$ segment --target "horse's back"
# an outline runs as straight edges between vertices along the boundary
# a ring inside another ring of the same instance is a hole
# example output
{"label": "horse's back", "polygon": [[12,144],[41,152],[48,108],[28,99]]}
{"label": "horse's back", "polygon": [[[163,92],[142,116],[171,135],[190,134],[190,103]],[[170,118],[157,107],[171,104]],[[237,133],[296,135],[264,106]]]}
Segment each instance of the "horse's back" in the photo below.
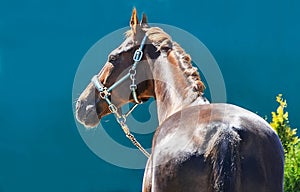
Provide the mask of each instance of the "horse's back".
{"label": "horse's back", "polygon": [[176,113],[167,119],[156,131],[153,142],[151,175],[151,184],[155,191],[204,191],[275,191],[282,191],[283,169],[283,151],[279,140],[276,134],[264,120],[255,114],[239,107],[227,104],[210,104],[190,107]]}

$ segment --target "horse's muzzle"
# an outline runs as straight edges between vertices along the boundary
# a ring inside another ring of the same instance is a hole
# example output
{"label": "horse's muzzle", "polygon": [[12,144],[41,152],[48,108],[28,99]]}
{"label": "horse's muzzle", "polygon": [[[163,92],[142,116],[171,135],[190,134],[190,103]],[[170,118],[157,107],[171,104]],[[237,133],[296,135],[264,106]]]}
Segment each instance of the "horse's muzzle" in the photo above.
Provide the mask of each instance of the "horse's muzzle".
{"label": "horse's muzzle", "polygon": [[100,118],[99,120],[95,105],[89,104],[86,102],[79,99],[76,104],[76,119],[87,128],[91,128],[95,127],[99,124]]}

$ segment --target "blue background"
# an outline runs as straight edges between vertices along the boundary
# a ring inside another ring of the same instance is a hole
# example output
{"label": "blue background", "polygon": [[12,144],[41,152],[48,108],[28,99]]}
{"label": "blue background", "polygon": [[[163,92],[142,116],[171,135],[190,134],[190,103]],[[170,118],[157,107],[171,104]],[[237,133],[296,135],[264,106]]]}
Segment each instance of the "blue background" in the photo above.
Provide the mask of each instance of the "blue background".
{"label": "blue background", "polygon": [[228,102],[236,104],[256,112],[263,117],[276,108],[275,96],[279,93],[283,93],[289,104],[290,122],[293,127],[300,126],[298,92],[300,81],[299,75],[300,63],[300,24],[300,1],[292,0],[212,1],[139,0],[132,1],[118,0],[106,1],[94,0],[78,1],[0,0],[0,150],[0,192],[21,191],[76,191],[81,192],[116,191],[140,191],[142,180],[143,170],[130,170],[116,167],[105,162],[92,153],[81,139],[74,121],[72,109],[72,89],[73,79],[81,59],[89,48],[103,36],[128,24],[132,8],[136,6],[139,12],[146,12],[150,22],[174,25],[195,35],[208,47],[216,59],[222,71],[227,88]]}

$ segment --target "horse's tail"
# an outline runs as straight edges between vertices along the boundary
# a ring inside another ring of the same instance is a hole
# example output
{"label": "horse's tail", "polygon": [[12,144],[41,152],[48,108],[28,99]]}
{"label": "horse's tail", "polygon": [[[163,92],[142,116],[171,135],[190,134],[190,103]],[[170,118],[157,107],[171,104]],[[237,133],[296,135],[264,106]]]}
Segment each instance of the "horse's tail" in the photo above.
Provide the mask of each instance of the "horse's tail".
{"label": "horse's tail", "polygon": [[240,156],[239,152],[240,142],[240,138],[238,134],[231,128],[226,126],[225,128],[220,126],[213,137],[210,141],[206,153],[207,160],[211,163],[212,167],[211,178],[212,184],[212,191],[219,192],[237,192],[240,186]]}

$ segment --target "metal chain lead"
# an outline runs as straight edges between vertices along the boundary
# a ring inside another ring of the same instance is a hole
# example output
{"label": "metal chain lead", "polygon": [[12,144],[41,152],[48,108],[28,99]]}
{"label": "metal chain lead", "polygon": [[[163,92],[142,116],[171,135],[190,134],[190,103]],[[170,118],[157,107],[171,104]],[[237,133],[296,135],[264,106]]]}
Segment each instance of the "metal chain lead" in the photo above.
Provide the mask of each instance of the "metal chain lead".
{"label": "metal chain lead", "polygon": [[108,99],[109,93],[104,93],[104,98],[108,104],[109,106],[109,110],[114,114],[117,121],[121,127],[126,136],[148,159],[150,156],[150,155],[142,146],[136,139],[133,134],[132,135],[126,123],[126,118],[133,110],[137,105],[134,106],[132,110],[128,111],[130,112],[125,114],[126,115],[121,115],[118,111],[117,107]]}
{"label": "metal chain lead", "polygon": [[150,155],[141,145],[135,138],[134,135],[133,135],[130,133],[125,135],[127,136],[125,137],[129,138],[134,145],[148,158],[150,157]]}
{"label": "metal chain lead", "polygon": [[136,139],[132,133],[130,131],[126,123],[126,115],[128,115],[129,114],[124,115],[120,115],[117,110],[116,106],[113,104],[111,104],[113,110],[110,112],[114,113],[115,117],[116,117],[117,121],[121,127],[126,136],[141,152],[148,158],[150,157],[150,155],[142,146]]}

